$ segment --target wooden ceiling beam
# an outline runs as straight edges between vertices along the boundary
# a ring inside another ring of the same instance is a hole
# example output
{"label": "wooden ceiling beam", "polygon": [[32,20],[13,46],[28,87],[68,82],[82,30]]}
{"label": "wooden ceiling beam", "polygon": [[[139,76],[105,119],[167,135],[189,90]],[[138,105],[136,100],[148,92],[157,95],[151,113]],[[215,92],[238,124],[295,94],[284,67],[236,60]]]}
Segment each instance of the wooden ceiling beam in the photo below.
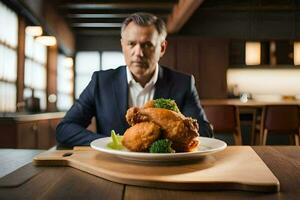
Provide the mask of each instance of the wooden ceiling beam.
{"label": "wooden ceiling beam", "polygon": [[172,9],[173,5],[173,3],[164,3],[166,2],[159,3],[155,2],[157,3],[69,3],[61,6],[64,8],[73,9],[118,9],[156,9],[161,10],[168,9]]}
{"label": "wooden ceiling beam", "polygon": [[173,11],[169,17],[168,16],[167,27],[168,33],[175,33],[179,31],[182,27],[188,20],[197,9],[204,1],[205,0],[179,0],[178,4],[177,4],[173,7]]}
{"label": "wooden ceiling beam", "polygon": [[[108,14],[84,13],[76,13],[72,14],[67,14],[66,17],[72,19],[97,19],[101,18],[101,19],[105,18],[114,19],[121,18],[123,19],[129,16],[132,13],[128,13],[120,14],[121,13]],[[168,16],[167,12],[166,14],[156,14],[156,16],[158,16],[162,18],[167,18]]]}
{"label": "wooden ceiling beam", "polygon": [[122,25],[122,23],[73,23],[72,22],[71,27],[84,28],[113,28],[115,27],[120,28]]}
{"label": "wooden ceiling beam", "polygon": [[85,14],[69,14],[68,13],[67,18],[86,18],[90,19],[97,18],[125,18],[131,14],[118,14],[120,13],[112,14],[93,14],[87,13]]}

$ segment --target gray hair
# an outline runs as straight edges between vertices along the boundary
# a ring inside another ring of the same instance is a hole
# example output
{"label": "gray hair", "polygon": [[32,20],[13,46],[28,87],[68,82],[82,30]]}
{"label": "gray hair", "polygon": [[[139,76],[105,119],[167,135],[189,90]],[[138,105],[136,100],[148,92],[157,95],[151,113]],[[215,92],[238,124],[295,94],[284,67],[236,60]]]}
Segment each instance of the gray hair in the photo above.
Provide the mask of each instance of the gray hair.
{"label": "gray hair", "polygon": [[134,13],[129,16],[123,21],[121,29],[121,35],[122,35],[127,26],[130,22],[134,22],[136,24],[140,26],[150,26],[154,25],[160,36],[164,39],[165,39],[167,35],[167,31],[165,22],[160,18],[159,18],[154,15],[149,13],[140,12],[138,13]]}

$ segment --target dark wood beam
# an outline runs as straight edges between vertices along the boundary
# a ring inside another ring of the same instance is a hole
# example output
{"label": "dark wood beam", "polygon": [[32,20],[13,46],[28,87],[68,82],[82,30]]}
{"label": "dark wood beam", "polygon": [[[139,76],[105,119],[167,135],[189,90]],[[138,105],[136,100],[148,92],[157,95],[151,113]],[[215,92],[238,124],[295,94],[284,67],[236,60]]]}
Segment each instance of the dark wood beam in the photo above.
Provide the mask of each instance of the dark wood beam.
{"label": "dark wood beam", "polygon": [[137,3],[69,3],[61,6],[61,7],[71,9],[116,9],[158,9],[162,10],[167,9],[172,9],[172,8],[174,4],[172,3],[163,3],[165,2],[160,3],[154,2],[156,3],[139,3],[135,2]]}
{"label": "dark wood beam", "polygon": [[121,27],[122,25],[122,23],[72,23],[71,26],[72,27],[90,28],[96,28],[100,27],[101,29],[101,27],[105,28],[116,27]]}
{"label": "dark wood beam", "polygon": [[69,14],[68,13],[67,18],[90,18],[88,19],[97,18],[124,18],[130,15],[131,14],[121,14],[117,13],[113,14],[93,14],[88,13],[84,14]]}
{"label": "dark wood beam", "polygon": [[[113,13],[109,14],[101,13],[102,14],[96,13],[77,13],[71,14],[72,13],[68,14],[67,13],[66,17],[72,19],[90,19],[107,18],[111,19],[118,18],[122,18],[122,19],[127,17],[132,13],[123,13],[125,14],[117,13]],[[157,14],[155,15],[161,18],[167,18],[168,14],[166,13],[164,14]]]}
{"label": "dark wood beam", "polygon": [[168,33],[175,33],[179,31],[180,29],[187,21],[192,15],[196,9],[200,6],[200,4],[204,2],[204,0],[180,0],[177,5],[174,6],[172,14],[170,15],[168,19],[167,26]]}
{"label": "dark wood beam", "polygon": [[120,36],[120,32],[121,32],[120,28],[75,28],[75,31],[76,35],[90,35],[101,36],[99,35],[108,36]]}

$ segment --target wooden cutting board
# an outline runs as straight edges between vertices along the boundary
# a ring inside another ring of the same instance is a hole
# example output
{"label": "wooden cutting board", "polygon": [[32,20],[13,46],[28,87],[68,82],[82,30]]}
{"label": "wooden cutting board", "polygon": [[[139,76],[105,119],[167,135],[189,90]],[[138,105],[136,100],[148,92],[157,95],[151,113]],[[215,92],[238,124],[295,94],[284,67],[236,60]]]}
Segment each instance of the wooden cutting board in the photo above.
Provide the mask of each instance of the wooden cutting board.
{"label": "wooden cutting board", "polygon": [[119,158],[90,149],[58,150],[45,152],[35,157],[33,162],[37,165],[49,165],[70,166],[108,180],[124,184],[160,188],[188,190],[237,190],[256,191],[275,192],[279,191],[280,185],[278,180],[255,152],[250,146],[231,146],[220,152],[211,155],[205,156],[198,161],[186,163],[150,164],[129,162]]}

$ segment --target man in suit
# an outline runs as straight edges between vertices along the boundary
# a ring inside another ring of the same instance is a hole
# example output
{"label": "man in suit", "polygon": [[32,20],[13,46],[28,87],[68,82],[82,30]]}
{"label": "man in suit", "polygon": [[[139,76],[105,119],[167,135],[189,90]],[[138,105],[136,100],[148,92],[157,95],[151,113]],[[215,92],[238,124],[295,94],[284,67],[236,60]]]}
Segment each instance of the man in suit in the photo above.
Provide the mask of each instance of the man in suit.
{"label": "man in suit", "polygon": [[[200,127],[200,136],[212,137],[212,131],[201,106],[198,95],[196,90],[193,76],[180,73],[158,65],[159,59],[164,55],[167,45],[166,37],[167,33],[165,24],[162,20],[151,14],[145,13],[135,13],[126,18],[122,25],[121,34],[121,43],[126,65],[113,70],[101,71],[94,72],[91,81],[81,94],[79,98],[66,114],[64,118],[58,126],[56,136],[59,143],[66,146],[87,145],[94,140],[103,137],[109,136],[112,129],[122,135],[128,127],[125,117],[127,109],[132,106],[141,106],[149,100],[159,98],[169,98],[175,100],[181,112],[185,115],[197,119]],[[97,133],[94,133],[86,129],[94,116],[96,117]]]}

